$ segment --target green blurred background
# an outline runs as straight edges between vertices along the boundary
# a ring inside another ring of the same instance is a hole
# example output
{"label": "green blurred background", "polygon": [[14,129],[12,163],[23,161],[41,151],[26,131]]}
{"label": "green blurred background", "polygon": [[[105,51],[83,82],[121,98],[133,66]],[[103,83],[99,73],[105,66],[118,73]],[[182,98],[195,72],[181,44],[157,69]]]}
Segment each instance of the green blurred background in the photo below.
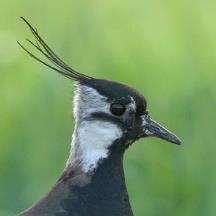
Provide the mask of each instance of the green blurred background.
{"label": "green blurred background", "polygon": [[[24,16],[33,24],[48,43],[62,58],[76,69],[91,76],[115,80],[127,83],[135,87],[146,96],[150,113],[158,121],[176,133],[184,141],[181,147],[153,138],[143,139],[133,145],[127,152],[125,156],[125,167],[126,177],[131,203],[136,216],[146,215],[151,216],[212,216],[216,215],[216,168],[215,121],[216,99],[216,2],[208,0],[163,0],[111,0],[107,1],[91,0],[64,0],[60,1],[44,0],[31,1],[27,0],[0,0],[0,136],[0,216],[11,216],[30,205],[48,190],[58,177],[64,167],[68,155],[73,127],[72,109],[73,83],[34,61],[16,45],[16,40],[23,42],[26,37],[32,38],[30,32],[18,16]],[[37,53],[33,48],[29,48],[32,52]]]}

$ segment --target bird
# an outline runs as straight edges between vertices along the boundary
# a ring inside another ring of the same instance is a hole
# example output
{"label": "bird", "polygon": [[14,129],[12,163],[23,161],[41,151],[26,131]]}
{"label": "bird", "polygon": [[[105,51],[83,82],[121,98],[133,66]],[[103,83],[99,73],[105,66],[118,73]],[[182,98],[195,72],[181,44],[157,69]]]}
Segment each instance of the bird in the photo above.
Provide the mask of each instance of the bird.
{"label": "bird", "polygon": [[70,154],[62,173],[50,190],[38,201],[30,207],[18,214],[18,216],[132,216],[133,212],[130,203],[124,175],[123,162],[124,153],[135,141],[141,138],[152,137],[157,137],[172,143],[180,145],[181,141],[177,136],[151,118],[147,106],[146,98],[134,88],[124,84],[114,81],[96,78],[81,73],[75,70],[67,64],[48,46],[35,28],[23,16],[21,18],[29,28],[35,39],[35,43],[28,39],[27,40],[32,46],[44,56],[44,60],[31,53],[27,48],[17,41],[20,46],[34,59],[75,82],[75,94],[73,102],[73,111],[75,124],[72,137]]}

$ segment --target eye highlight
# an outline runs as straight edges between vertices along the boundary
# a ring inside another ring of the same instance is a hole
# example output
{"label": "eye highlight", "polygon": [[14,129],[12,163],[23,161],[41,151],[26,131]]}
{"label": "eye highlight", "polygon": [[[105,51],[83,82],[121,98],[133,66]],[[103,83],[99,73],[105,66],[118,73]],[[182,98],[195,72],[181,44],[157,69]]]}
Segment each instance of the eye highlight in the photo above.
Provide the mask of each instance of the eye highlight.
{"label": "eye highlight", "polygon": [[118,103],[113,103],[112,105],[111,103],[110,110],[113,115],[120,116],[124,114],[126,110],[126,106],[122,104]]}

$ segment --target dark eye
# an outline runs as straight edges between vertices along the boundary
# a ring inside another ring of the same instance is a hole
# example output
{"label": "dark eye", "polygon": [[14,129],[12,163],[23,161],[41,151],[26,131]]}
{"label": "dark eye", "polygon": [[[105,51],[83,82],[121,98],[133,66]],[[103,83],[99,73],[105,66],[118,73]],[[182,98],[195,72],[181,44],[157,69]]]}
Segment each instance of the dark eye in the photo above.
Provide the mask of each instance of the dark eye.
{"label": "dark eye", "polygon": [[113,115],[120,116],[124,114],[126,109],[126,106],[122,104],[118,103],[115,103],[111,104],[110,110]]}

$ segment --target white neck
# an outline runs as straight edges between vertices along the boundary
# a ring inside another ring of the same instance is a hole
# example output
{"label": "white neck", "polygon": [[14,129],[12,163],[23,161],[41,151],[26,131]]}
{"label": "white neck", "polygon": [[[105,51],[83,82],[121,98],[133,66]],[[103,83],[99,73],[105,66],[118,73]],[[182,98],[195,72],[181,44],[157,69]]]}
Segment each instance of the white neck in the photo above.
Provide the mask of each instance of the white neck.
{"label": "white neck", "polygon": [[67,163],[69,166],[73,165],[81,167],[82,171],[86,173],[93,171],[97,167],[99,162],[104,159],[108,157],[109,153],[109,148],[113,143],[117,139],[121,137],[122,133],[121,129],[113,123],[94,120],[94,121],[83,122],[76,126],[72,139],[71,150],[69,159]]}

